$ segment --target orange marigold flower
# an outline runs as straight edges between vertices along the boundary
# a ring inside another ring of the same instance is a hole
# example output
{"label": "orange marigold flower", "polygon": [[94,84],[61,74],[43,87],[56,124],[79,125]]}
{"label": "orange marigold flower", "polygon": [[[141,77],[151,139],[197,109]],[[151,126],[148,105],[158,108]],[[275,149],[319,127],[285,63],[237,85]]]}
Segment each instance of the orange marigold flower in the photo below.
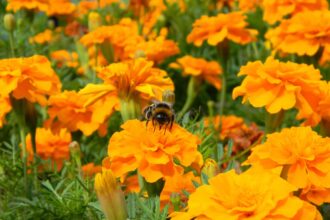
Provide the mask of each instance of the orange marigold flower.
{"label": "orange marigold flower", "polygon": [[44,12],[47,11],[48,7],[48,1],[50,0],[8,0],[8,4],[6,9],[7,11],[12,10],[15,12],[21,9],[33,10],[44,11]]}
{"label": "orange marigold flower", "polygon": [[259,61],[254,62],[250,62],[245,66],[242,67],[238,75],[247,75],[240,86],[236,87],[233,91],[233,99],[243,95],[243,102],[249,101],[253,107],[265,107],[270,114],[277,113],[282,110],[287,110],[291,108],[296,107],[299,111],[297,118],[307,118],[313,121],[316,121],[318,117],[314,111],[315,97],[319,96],[321,92],[319,88],[321,83],[321,75],[319,70],[315,69],[312,65],[298,64],[291,62],[281,62],[271,57],[269,57],[264,64]]}
{"label": "orange marigold flower", "polygon": [[75,52],[69,52],[66,50],[59,50],[51,52],[50,56],[53,61],[55,61],[58,67],[62,67],[64,65],[69,67],[76,68],[79,66],[78,58],[78,54]]}
{"label": "orange marigold flower", "polygon": [[325,0],[300,0],[296,1],[288,0],[263,0],[262,5],[263,3],[264,15],[264,20],[271,24],[273,24],[277,21],[281,21],[284,16],[289,15],[295,14],[299,12],[315,10],[326,10],[328,7],[328,2]]}
{"label": "orange marigold flower", "polygon": [[0,60],[0,87],[2,88],[0,91],[0,96],[7,97],[12,94],[14,98],[18,99],[22,99],[24,98],[31,102],[37,102],[42,105],[47,105],[47,95],[55,94],[60,92],[61,86],[60,80],[52,68],[50,63],[46,57],[38,55],[34,56],[25,58],[18,58],[4,59]]}
{"label": "orange marigold flower", "polygon": [[[38,156],[44,160],[51,160],[51,167],[57,167],[57,171],[61,169],[65,160],[69,160],[70,155],[69,150],[69,145],[71,142],[71,135],[66,129],[62,129],[56,134],[52,133],[52,131],[48,129],[42,128],[37,128],[36,133],[36,151]],[[28,154],[28,160],[31,161],[33,160],[33,152],[32,147],[31,136],[29,133],[26,138],[26,142]]]}
{"label": "orange marigold flower", "polygon": [[255,30],[245,28],[249,24],[245,21],[246,17],[242,12],[233,12],[226,14],[221,14],[221,13],[214,17],[203,16],[199,19],[194,22],[192,31],[187,37],[187,43],[193,43],[197,46],[201,46],[204,41],[207,40],[208,44],[214,46],[223,41],[225,38],[239,44],[246,44],[255,40],[255,36],[259,33]]}
{"label": "orange marigold flower", "polygon": [[82,169],[83,175],[86,177],[92,177],[97,173],[98,173],[102,171],[102,167],[100,165],[96,165],[93,163],[89,163],[84,165],[83,164]]}
{"label": "orange marigold flower", "polygon": [[69,0],[59,0],[53,1],[55,0],[49,0],[48,5],[47,15],[49,16],[64,15],[70,15],[76,10],[76,6]]}
{"label": "orange marigold flower", "polygon": [[[263,132],[258,129],[257,125],[253,123],[249,126],[245,123],[243,118],[232,115],[222,116],[222,118],[219,116],[214,117],[212,120],[213,125],[216,130],[219,131],[219,136],[221,140],[226,141],[232,138],[233,142],[233,152],[237,152],[250,146],[255,142],[262,136]],[[211,118],[206,118],[204,122],[207,127],[209,127]],[[221,120],[221,132],[220,129],[220,118]]]}
{"label": "orange marigold flower", "polygon": [[187,212],[177,212],[172,214],[172,220],[185,220],[194,219],[198,220],[239,219],[256,219],[269,220],[273,219],[302,220],[321,220],[322,218],[316,207],[292,195],[295,188],[284,180],[275,175],[261,170],[251,169],[239,175],[232,170],[228,172],[219,174],[209,180],[209,185],[200,186],[195,192],[190,195],[188,203]]}
{"label": "orange marigold flower", "polygon": [[0,128],[2,127],[5,121],[5,117],[7,113],[11,111],[12,107],[10,102],[9,97],[2,97],[0,94]]}
{"label": "orange marigold flower", "polygon": [[[182,174],[177,174],[171,177],[166,178],[165,180],[165,184],[160,196],[160,199],[163,205],[167,204],[171,204],[171,198],[175,193],[175,196],[179,196],[180,204],[181,202],[186,203],[188,199],[188,198],[184,191],[190,193],[194,192],[196,188],[195,187],[193,183],[193,181],[197,183],[200,183],[200,178],[195,176],[194,176],[193,172],[188,172],[190,173]],[[173,208],[171,205],[171,209],[173,210]]]}
{"label": "orange marigold flower", "polygon": [[143,53],[147,59],[155,62],[158,63],[162,62],[162,61],[171,56],[178,54],[180,51],[177,45],[174,41],[165,39],[165,37],[161,36],[157,37],[155,38],[157,39],[145,41],[144,40],[136,44],[136,42],[132,40],[131,44],[130,42],[126,48],[125,46],[125,50],[129,57],[132,58],[136,57],[137,53]]}
{"label": "orange marigold flower", "polygon": [[113,85],[117,88],[118,97],[122,99],[133,98],[139,97],[144,100],[148,100],[152,99],[161,100],[163,90],[169,90],[174,91],[174,86],[172,80],[168,77],[166,72],[160,69],[153,67],[153,62],[147,60],[142,58],[137,59],[124,62],[110,64],[109,66],[98,69],[98,76],[103,79],[105,84]]}
{"label": "orange marigold flower", "polygon": [[202,166],[202,156],[197,150],[197,146],[200,142],[197,136],[190,133],[175,123],[171,130],[155,130],[153,126],[146,127],[146,123],[138,120],[129,120],[121,126],[123,130],[114,134],[113,135],[110,140],[108,150],[108,156],[103,162],[103,166],[108,169],[111,169],[117,177],[122,177],[129,172],[137,169],[140,174],[144,177],[147,182],[153,183],[160,179],[174,176],[177,172],[182,173],[183,169],[182,166],[187,167],[195,163]]}
{"label": "orange marigold flower", "polygon": [[239,8],[243,11],[254,11],[257,6],[261,6],[261,5],[263,1],[264,0],[239,0]]}
{"label": "orange marigold flower", "polygon": [[95,99],[94,93],[101,96],[105,93],[109,93],[109,91],[114,91],[114,88],[110,85],[105,85],[96,89],[92,85],[88,85],[78,93],[73,91],[66,91],[60,94],[51,96],[49,100],[49,107],[48,111],[50,118],[47,125],[54,128],[59,127],[64,127],[72,131],[80,130],[87,136],[91,134],[98,129],[102,129],[105,122],[106,124],[106,119],[112,114],[119,102],[116,98],[116,96],[108,96],[103,99]]}
{"label": "orange marigold flower", "polygon": [[221,89],[221,85],[220,74],[222,74],[222,69],[220,65],[215,61],[206,61],[205,59],[192,57],[192,56],[187,55],[183,57],[178,59],[177,58],[177,62],[171,64],[171,67],[176,68],[180,68],[184,71],[182,71],[183,75],[190,75],[194,77],[208,81],[212,85],[219,90]]}
{"label": "orange marigold flower", "polygon": [[267,140],[265,143],[258,145],[252,149],[252,153],[249,157],[246,163],[255,166],[260,166],[267,169],[281,168],[290,183],[297,187],[305,190],[304,195],[308,189],[319,188],[326,188],[330,191],[330,138],[323,138],[320,136],[309,127],[294,127],[289,129],[283,129],[282,131],[267,135]]}
{"label": "orange marigold flower", "polygon": [[54,34],[51,29],[46,29],[45,31],[38,34],[30,38],[29,37],[29,42],[32,43],[40,44],[51,43],[54,39]]}
{"label": "orange marigold flower", "polygon": [[275,28],[270,30],[266,33],[266,37],[271,43],[275,51],[280,51],[286,53],[295,53],[301,56],[306,55],[312,56],[316,54],[319,49],[327,44],[330,36],[330,11],[326,10],[321,11],[308,11],[299,13],[295,15],[291,18],[287,20],[283,20],[279,26]]}

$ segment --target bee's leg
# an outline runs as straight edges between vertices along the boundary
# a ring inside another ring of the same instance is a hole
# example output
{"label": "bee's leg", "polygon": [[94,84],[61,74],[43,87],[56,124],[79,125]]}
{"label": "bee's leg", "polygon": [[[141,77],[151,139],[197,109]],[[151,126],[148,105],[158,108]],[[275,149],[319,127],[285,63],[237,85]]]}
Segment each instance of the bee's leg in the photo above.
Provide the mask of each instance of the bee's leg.
{"label": "bee's leg", "polygon": [[168,130],[171,130],[174,122],[174,115],[172,115],[170,125],[170,129]]}
{"label": "bee's leg", "polygon": [[149,120],[147,118],[146,123],[146,129],[148,126]]}
{"label": "bee's leg", "polygon": [[162,126],[162,124],[159,124],[159,130],[161,130]]}
{"label": "bee's leg", "polygon": [[152,124],[154,128],[154,133],[155,131],[156,126],[155,128],[155,122],[153,118],[152,120]]}
{"label": "bee's leg", "polygon": [[168,124],[167,122],[165,125],[164,131],[164,135],[165,135]]}

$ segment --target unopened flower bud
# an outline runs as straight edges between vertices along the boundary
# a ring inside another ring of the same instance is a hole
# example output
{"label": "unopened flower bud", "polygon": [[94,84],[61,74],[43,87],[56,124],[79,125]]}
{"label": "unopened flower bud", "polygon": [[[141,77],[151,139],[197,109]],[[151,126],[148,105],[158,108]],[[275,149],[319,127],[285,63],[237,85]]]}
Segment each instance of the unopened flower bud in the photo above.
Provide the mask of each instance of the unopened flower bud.
{"label": "unopened flower bud", "polygon": [[89,31],[93,31],[94,30],[102,25],[102,23],[100,15],[96,12],[90,12],[88,16],[88,25]]}
{"label": "unopened flower bud", "polygon": [[5,15],[4,18],[4,25],[5,29],[9,31],[13,31],[16,25],[16,23],[14,15],[10,13],[9,13]]}
{"label": "unopened flower bud", "polygon": [[212,159],[208,158],[205,162],[203,167],[201,171],[202,173],[206,174],[206,175],[209,179],[215,176],[219,173],[219,168],[216,161]]}
{"label": "unopened flower bud", "polygon": [[174,208],[174,211],[178,211],[180,210],[180,206],[181,200],[180,195],[179,193],[173,192],[172,194],[171,192],[170,199],[170,200]]}
{"label": "unopened flower bud", "polygon": [[127,216],[127,212],[126,209],[124,196],[119,184],[118,184],[116,179],[111,170],[103,169],[102,173],[98,173],[95,178],[95,183],[94,187],[101,205],[103,211],[105,215],[107,220],[126,220]]}

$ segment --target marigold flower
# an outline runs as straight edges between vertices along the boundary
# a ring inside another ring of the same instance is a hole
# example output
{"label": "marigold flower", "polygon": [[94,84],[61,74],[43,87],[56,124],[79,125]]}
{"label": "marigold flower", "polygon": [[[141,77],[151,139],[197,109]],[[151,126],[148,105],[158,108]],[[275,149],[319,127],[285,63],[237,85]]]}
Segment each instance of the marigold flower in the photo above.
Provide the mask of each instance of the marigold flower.
{"label": "marigold flower", "polygon": [[194,22],[192,31],[187,37],[187,43],[193,43],[197,46],[201,46],[204,41],[207,40],[208,44],[214,46],[223,41],[225,38],[239,44],[246,44],[255,40],[255,36],[259,33],[255,30],[245,28],[249,24],[245,21],[246,17],[242,12],[233,12],[226,14],[221,14],[221,13],[214,17],[203,16],[199,19]]}
{"label": "marigold flower", "polygon": [[[57,167],[57,171],[61,169],[65,160],[69,160],[70,155],[69,150],[69,145],[71,142],[71,135],[66,129],[62,129],[56,134],[52,133],[52,131],[48,129],[42,128],[37,128],[36,133],[36,152],[38,156],[44,160],[51,160],[51,167]],[[29,133],[26,138],[26,142],[28,154],[28,160],[33,162],[33,151],[31,139],[31,135]]]}
{"label": "marigold flower", "polygon": [[103,211],[107,219],[108,220],[126,220],[127,216],[124,196],[116,179],[111,170],[102,170],[102,173],[98,173],[95,178],[95,184],[94,186]]}
{"label": "marigold flower", "polygon": [[267,140],[265,143],[258,145],[252,149],[252,153],[249,157],[246,163],[255,166],[260,166],[267,169],[279,168],[284,169],[288,169],[281,172],[286,172],[287,180],[292,184],[297,187],[305,190],[312,189],[315,187],[330,188],[330,139],[321,137],[309,127],[294,127],[289,129],[283,129],[282,131],[267,135]]}
{"label": "marigold flower", "polygon": [[53,61],[55,61],[58,67],[62,67],[64,65],[68,67],[77,68],[79,65],[78,58],[78,54],[75,52],[69,52],[66,50],[58,50],[51,52],[50,56]]}
{"label": "marigold flower", "polygon": [[[172,194],[176,194],[180,198],[180,202],[186,203],[188,199],[186,195],[182,192],[185,191],[191,193],[195,191],[195,187],[193,183],[193,181],[197,183],[200,183],[200,178],[195,176],[194,176],[193,172],[189,172],[185,174],[177,174],[171,177],[166,178],[165,180],[165,184],[160,196],[160,199],[163,205],[170,203]],[[172,210],[172,206],[170,206],[171,208]]]}
{"label": "marigold flower", "polygon": [[5,117],[7,113],[11,111],[12,107],[10,102],[9,97],[2,97],[0,94],[0,128],[2,127],[5,121]]}
{"label": "marigold flower", "polygon": [[196,58],[187,55],[183,57],[176,60],[178,61],[169,65],[173,68],[180,68],[183,70],[182,72],[184,76],[190,75],[194,77],[208,81],[211,84],[217,89],[220,90],[221,88],[221,84],[220,75],[223,71],[220,65],[215,61],[207,61],[204,59],[200,58]]}
{"label": "marigold flower", "polygon": [[[216,116],[212,118],[205,118],[204,123],[206,127],[210,127],[210,123],[211,121],[215,130],[219,131],[219,138],[224,141],[231,139],[233,140],[233,152],[237,152],[240,150],[245,149],[250,146],[255,142],[262,136],[263,132],[258,128],[256,124],[252,123],[249,126],[245,123],[243,118],[232,115],[225,116]],[[220,128],[220,120],[221,122],[221,131]]]}
{"label": "marigold flower", "polygon": [[7,11],[12,10],[15,12],[21,9],[33,10],[44,11],[44,12],[47,11],[48,7],[48,1],[50,0],[8,0],[8,4],[6,9]]}
{"label": "marigold flower", "polygon": [[209,185],[204,185],[197,188],[195,192],[190,195],[188,203],[187,212],[178,212],[172,214],[172,220],[185,220],[194,219],[198,220],[235,219],[249,219],[268,220],[272,219],[303,220],[321,220],[322,218],[316,207],[292,195],[295,188],[284,180],[270,173],[255,169],[251,169],[239,175],[232,170],[226,173],[222,173],[213,178],[209,179]]}
{"label": "marigold flower", "polygon": [[287,20],[283,20],[279,26],[275,28],[268,31],[265,36],[271,43],[275,51],[280,51],[286,53],[295,53],[301,56],[303,55],[314,56],[320,48],[326,45],[330,36],[329,26],[330,20],[330,11],[326,10],[322,11],[308,11],[299,13],[295,15],[291,18]]}
{"label": "marigold flower", "polygon": [[237,1],[239,2],[239,8],[243,11],[254,11],[257,6],[261,6],[261,5],[263,1],[264,0],[241,0]]}
{"label": "marigold flower", "polygon": [[265,106],[267,111],[272,114],[277,113],[282,110],[287,110],[296,107],[299,111],[297,118],[306,118],[313,121],[316,121],[318,117],[314,109],[315,101],[315,97],[319,96],[321,92],[319,89],[321,82],[321,73],[311,65],[302,64],[298,64],[291,62],[284,63],[269,57],[264,64],[259,61],[254,62],[250,62],[245,66],[242,67],[238,75],[247,75],[240,86],[236,87],[233,91],[233,99],[243,95],[243,103],[249,101],[253,107],[261,107]]}
{"label": "marigold flower", "polygon": [[0,87],[2,88],[0,91],[0,96],[7,97],[12,94],[15,99],[22,99],[24,98],[33,103],[37,102],[42,105],[47,105],[47,98],[46,96],[58,93],[60,92],[61,86],[60,80],[52,68],[50,63],[46,57],[38,55],[34,56],[25,58],[18,58],[4,59],[0,60]]}
{"label": "marigold flower", "polygon": [[107,85],[95,89],[93,85],[89,85],[77,93],[73,91],[66,91],[60,94],[55,95],[50,97],[49,102],[49,106],[48,113],[50,117],[47,125],[53,128],[60,127],[64,127],[72,131],[80,130],[87,136],[91,134],[98,129],[101,129],[106,120],[112,113],[117,107],[116,106],[119,102],[114,95],[106,97],[105,99],[95,99],[95,93],[102,96],[104,92],[107,93],[114,90],[113,86]]}
{"label": "marigold flower", "polygon": [[84,165],[83,164],[82,169],[83,175],[86,177],[92,177],[97,173],[98,173],[102,171],[102,167],[100,165],[96,165],[93,163],[89,163]]}
{"label": "marigold flower", "polygon": [[327,10],[328,6],[328,2],[325,0],[300,0],[296,1],[286,0],[263,0],[262,3],[264,11],[264,20],[271,24],[273,24],[277,21],[281,21],[284,16],[289,15],[297,14],[297,13],[305,11],[318,10]]}
{"label": "marigold flower", "polygon": [[136,44],[137,43],[133,41],[130,43],[125,48],[125,52],[129,54],[127,55],[131,58],[132,58],[136,57],[136,53],[142,51],[147,59],[155,62],[158,63],[162,62],[164,60],[169,57],[177,54],[180,52],[178,47],[176,43],[174,41],[165,39],[165,37],[161,36],[160,36],[153,40],[143,41],[142,41]]}
{"label": "marigold flower", "polygon": [[47,14],[48,16],[67,15],[71,15],[76,10],[76,6],[69,0],[55,0],[57,1],[52,0],[48,0],[48,7]]}
{"label": "marigold flower", "polygon": [[138,97],[144,100],[148,100],[152,99],[161,100],[162,95],[163,91],[168,90],[174,91],[174,86],[172,80],[168,77],[166,72],[160,69],[153,67],[153,62],[147,60],[142,58],[137,59],[118,63],[110,64],[109,66],[98,69],[98,76],[103,79],[105,84],[109,84],[116,87],[119,98],[124,99]]}
{"label": "marigold flower", "polygon": [[[103,167],[112,170],[116,177],[122,177],[129,172],[137,169],[140,174],[144,177],[147,182],[153,183],[160,179],[170,177],[183,172],[182,166],[187,167],[195,163],[202,166],[202,156],[197,150],[197,146],[200,142],[197,136],[190,133],[175,123],[171,130],[166,131],[157,129],[150,125],[146,128],[146,123],[138,120],[129,120],[121,126],[123,130],[112,135],[108,148],[108,157],[103,160]],[[126,166],[122,166],[124,162]]]}
{"label": "marigold flower", "polygon": [[51,43],[54,39],[52,30],[48,29],[46,29],[46,30],[30,38],[29,37],[29,42],[32,43],[40,44]]}

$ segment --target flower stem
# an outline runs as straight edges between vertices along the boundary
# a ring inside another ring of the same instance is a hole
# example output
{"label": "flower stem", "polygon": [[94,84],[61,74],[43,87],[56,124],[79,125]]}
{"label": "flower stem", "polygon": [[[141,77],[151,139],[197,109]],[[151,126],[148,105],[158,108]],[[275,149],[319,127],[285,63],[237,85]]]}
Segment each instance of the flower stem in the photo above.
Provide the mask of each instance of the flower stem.
{"label": "flower stem", "polygon": [[11,53],[11,55],[14,59],[15,55],[15,49],[14,38],[14,34],[12,29],[9,33],[9,41]]}
{"label": "flower stem", "polygon": [[180,120],[189,109],[193,103],[197,95],[197,80],[193,77],[191,77],[188,84],[187,93],[187,98],[183,107],[179,113],[177,119]]}
{"label": "flower stem", "polygon": [[275,114],[273,114],[267,113],[266,117],[265,134],[273,133],[274,132],[278,130],[284,118],[285,112],[286,111],[281,110],[281,111]]}

